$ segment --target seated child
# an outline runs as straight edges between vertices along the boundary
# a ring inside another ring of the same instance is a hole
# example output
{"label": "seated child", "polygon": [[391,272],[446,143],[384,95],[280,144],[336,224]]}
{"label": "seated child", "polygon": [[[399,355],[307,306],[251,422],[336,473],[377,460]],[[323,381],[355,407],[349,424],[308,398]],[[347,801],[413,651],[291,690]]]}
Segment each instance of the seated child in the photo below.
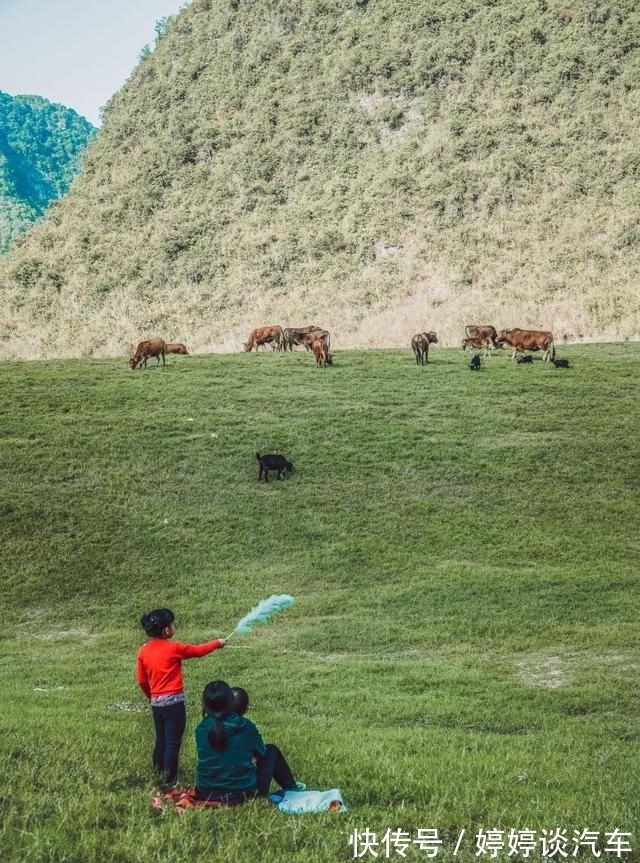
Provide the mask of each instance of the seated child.
{"label": "seated child", "polygon": [[248,710],[249,706],[249,698],[248,693],[244,688],[238,687],[232,687],[234,710],[237,713],[241,716],[244,716]]}
{"label": "seated child", "polygon": [[[285,790],[299,790],[301,784],[297,783],[281,751],[272,744],[265,744],[257,727],[239,712],[234,700],[234,693],[226,682],[217,680],[207,684],[203,693],[203,719],[197,726],[195,734],[197,758],[196,775],[196,792],[199,798],[234,804],[255,796],[268,796],[272,778]],[[239,701],[241,711],[245,702],[241,695]],[[247,695],[244,711],[248,707]]]}

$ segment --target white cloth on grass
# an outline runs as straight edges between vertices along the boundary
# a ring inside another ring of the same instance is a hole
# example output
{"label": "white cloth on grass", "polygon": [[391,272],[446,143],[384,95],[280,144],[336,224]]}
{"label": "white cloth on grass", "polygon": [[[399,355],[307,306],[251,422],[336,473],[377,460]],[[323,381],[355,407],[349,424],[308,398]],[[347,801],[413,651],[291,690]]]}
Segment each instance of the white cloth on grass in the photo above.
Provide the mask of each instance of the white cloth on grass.
{"label": "white cloth on grass", "polygon": [[301,814],[331,811],[346,811],[346,805],[339,789],[331,789],[326,791],[312,790],[295,790],[280,791],[269,795],[268,799],[277,806],[283,812],[289,814]]}

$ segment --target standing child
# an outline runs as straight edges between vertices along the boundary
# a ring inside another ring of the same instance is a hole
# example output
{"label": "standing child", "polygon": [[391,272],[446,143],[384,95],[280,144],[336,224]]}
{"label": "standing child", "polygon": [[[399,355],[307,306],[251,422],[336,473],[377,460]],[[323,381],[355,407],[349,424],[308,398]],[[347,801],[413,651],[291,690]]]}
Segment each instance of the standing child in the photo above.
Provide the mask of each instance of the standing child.
{"label": "standing child", "polygon": [[155,743],[152,759],[154,770],[161,774],[165,783],[170,786],[176,783],[180,747],[186,724],[185,698],[182,670],[182,660],[206,655],[225,646],[226,640],[218,639],[197,645],[171,641],[176,629],[175,616],[169,608],[158,608],[142,616],[141,624],[149,639],[140,649],[137,656],[136,678],[141,689],[150,701],[155,731]]}

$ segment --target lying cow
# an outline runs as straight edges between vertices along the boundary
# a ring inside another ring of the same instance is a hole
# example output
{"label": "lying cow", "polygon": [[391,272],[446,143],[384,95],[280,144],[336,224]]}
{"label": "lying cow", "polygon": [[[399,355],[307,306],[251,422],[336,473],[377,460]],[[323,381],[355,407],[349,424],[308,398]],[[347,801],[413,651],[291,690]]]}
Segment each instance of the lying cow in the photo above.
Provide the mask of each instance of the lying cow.
{"label": "lying cow", "polygon": [[247,342],[244,345],[244,351],[249,352],[255,349],[257,353],[259,347],[270,343],[277,350],[284,350],[284,339],[282,327],[278,325],[258,327],[252,331]]}
{"label": "lying cow", "polygon": [[170,354],[190,355],[185,345],[181,343],[165,343],[165,354]]}
{"label": "lying cow", "polygon": [[435,332],[431,331],[415,334],[412,338],[411,345],[417,364],[426,364],[428,360],[428,355],[429,345],[439,341]]}
{"label": "lying cow", "polygon": [[157,361],[157,365],[159,365],[161,357],[163,366],[165,365],[166,344],[162,338],[153,338],[139,342],[134,354],[129,361],[129,365],[132,370],[142,364],[146,368],[148,359],[155,356]]}
{"label": "lying cow", "polygon": [[526,330],[518,328],[508,330],[503,330],[499,333],[495,343],[497,347],[505,346],[510,348],[512,352],[512,359],[515,359],[517,354],[527,351],[535,352],[541,349],[544,353],[543,360],[547,361],[555,359],[555,347],[552,333],[548,331],[530,330]]}

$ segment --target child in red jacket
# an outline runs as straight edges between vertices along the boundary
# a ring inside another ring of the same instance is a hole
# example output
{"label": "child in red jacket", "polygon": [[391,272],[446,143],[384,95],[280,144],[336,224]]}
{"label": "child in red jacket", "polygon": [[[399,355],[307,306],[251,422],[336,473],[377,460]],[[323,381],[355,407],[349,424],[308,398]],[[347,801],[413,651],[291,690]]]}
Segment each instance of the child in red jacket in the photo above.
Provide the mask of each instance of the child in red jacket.
{"label": "child in red jacket", "polygon": [[197,645],[171,641],[176,629],[175,616],[169,608],[159,608],[142,616],[141,625],[150,639],[140,649],[137,656],[136,679],[141,689],[150,701],[155,730],[155,744],[152,757],[154,770],[161,774],[166,785],[171,786],[176,783],[180,747],[186,724],[185,697],[182,670],[182,660],[206,655],[225,646],[226,640],[218,639]]}

